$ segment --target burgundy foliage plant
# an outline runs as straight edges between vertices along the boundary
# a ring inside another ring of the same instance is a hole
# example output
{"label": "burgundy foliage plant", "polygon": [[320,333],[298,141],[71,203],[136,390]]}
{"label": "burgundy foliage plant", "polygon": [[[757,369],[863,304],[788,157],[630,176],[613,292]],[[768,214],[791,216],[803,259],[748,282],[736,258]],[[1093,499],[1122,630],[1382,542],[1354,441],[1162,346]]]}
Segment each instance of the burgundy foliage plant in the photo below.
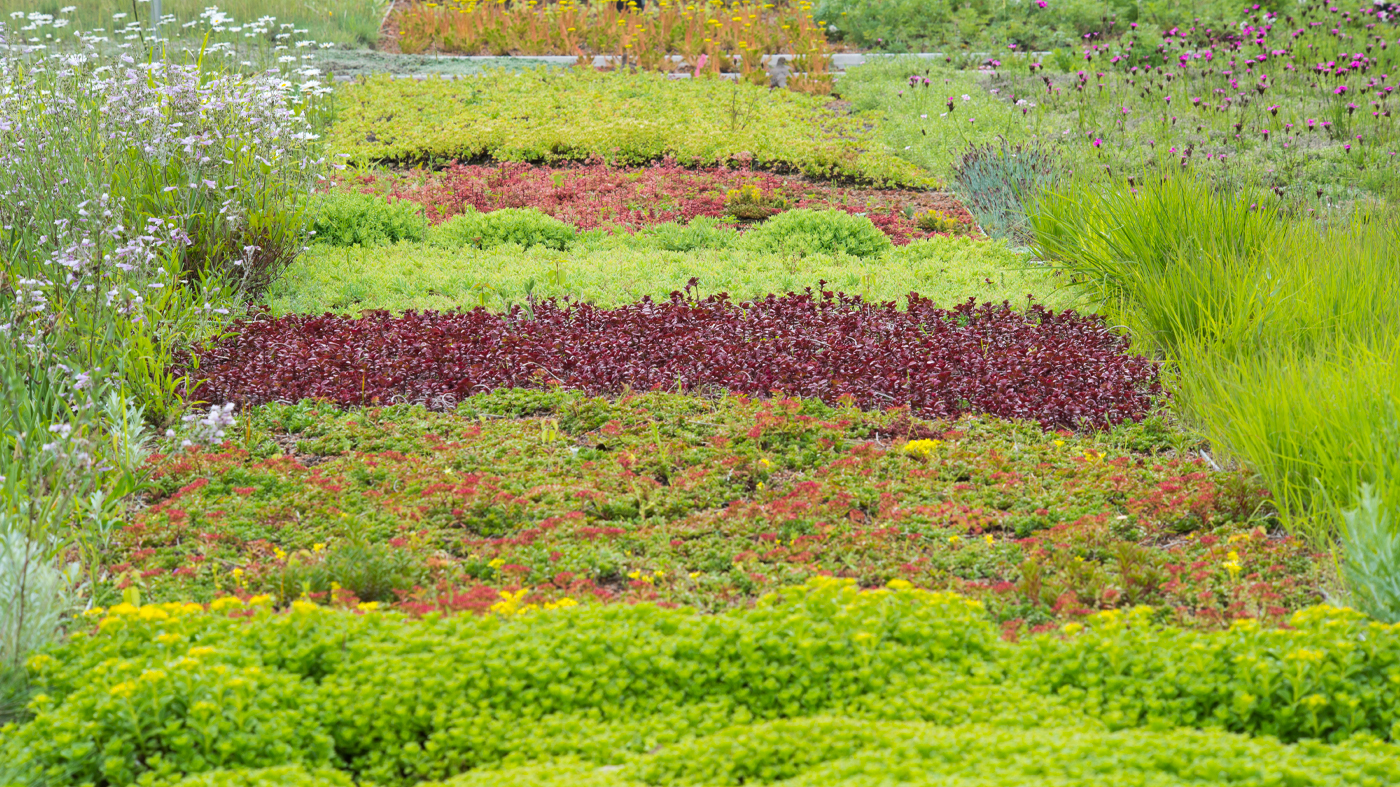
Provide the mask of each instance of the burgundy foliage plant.
{"label": "burgundy foliage plant", "polygon": [[193,393],[204,400],[252,404],[321,399],[345,406],[412,402],[443,410],[472,394],[508,387],[541,388],[557,385],[601,396],[639,390],[725,391],[761,395],[777,392],[835,403],[846,396],[865,409],[907,405],[921,417],[947,417],[970,411],[1040,421],[1044,426],[1097,427],[1143,417],[1161,390],[1155,362],[1127,353],[1128,339],[1110,330],[1100,317],[969,301],[947,311],[911,292],[907,310],[828,291],[808,291],[737,304],[723,294],[702,299],[677,292],[661,303],[648,300],[613,309],[544,299],[504,314],[487,311],[405,313],[367,312],[361,319],[330,315],[254,319],[238,324],[234,335],[197,353],[197,376],[206,379]]}

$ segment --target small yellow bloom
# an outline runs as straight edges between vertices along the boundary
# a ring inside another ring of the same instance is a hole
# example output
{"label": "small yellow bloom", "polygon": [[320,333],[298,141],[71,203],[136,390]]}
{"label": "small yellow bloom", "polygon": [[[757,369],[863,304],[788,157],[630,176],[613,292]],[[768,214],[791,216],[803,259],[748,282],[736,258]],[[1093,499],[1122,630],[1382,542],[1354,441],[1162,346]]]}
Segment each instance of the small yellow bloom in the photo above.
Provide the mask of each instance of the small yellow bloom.
{"label": "small yellow bloom", "polygon": [[690,571],[689,576],[692,580],[698,578],[700,572],[691,572]]}
{"label": "small yellow bloom", "polygon": [[96,606],[87,610],[82,614],[86,617],[95,617],[103,615],[105,611],[104,607]]}
{"label": "small yellow bloom", "polygon": [[986,534],[984,537],[985,542],[990,546],[995,546],[995,537],[991,534]]}
{"label": "small yellow bloom", "polygon": [[215,648],[204,646],[192,647],[187,653],[187,656],[194,658],[199,658],[207,655],[211,655],[216,652]]}
{"label": "small yellow bloom", "polygon": [[1062,631],[1069,636],[1080,632],[1084,628],[1082,624],[1071,622],[1073,623],[1068,623],[1062,626]]}
{"label": "small yellow bloom", "polygon": [[319,553],[324,550],[326,544],[322,543],[314,543],[311,551]]}
{"label": "small yellow bloom", "polygon": [[241,607],[244,603],[241,599],[231,596],[227,596],[215,600],[209,604],[209,609],[213,612],[219,612],[231,607]]}
{"label": "small yellow bloom", "polygon": [[377,610],[379,607],[379,602],[375,601],[368,602],[363,602],[357,605],[357,609],[364,612],[371,612]]}
{"label": "small yellow bloom", "polygon": [[139,608],[132,604],[126,602],[122,602],[110,608],[108,611],[111,615],[118,616],[135,615],[139,613]]}
{"label": "small yellow bloom", "polygon": [[110,695],[121,697],[126,697],[131,695],[135,689],[135,685],[130,682],[122,682],[113,686],[109,691]]}
{"label": "small yellow bloom", "polygon": [[1064,440],[1057,439],[1052,443],[1057,447],[1061,447],[1065,444]]}
{"label": "small yellow bloom", "polygon": [[178,642],[184,638],[180,635],[175,633],[168,632],[155,636],[155,641],[161,644],[170,644]]}
{"label": "small yellow bloom", "polygon": [[950,544],[958,544],[961,540],[960,536],[956,535],[951,535],[948,540]]}
{"label": "small yellow bloom", "polygon": [[269,594],[263,594],[261,595],[253,596],[248,600],[248,604],[251,606],[267,605],[272,603],[273,597]]}
{"label": "small yellow bloom", "polygon": [[505,561],[501,558],[496,558],[488,562],[489,567],[494,569],[499,568],[505,565]]}
{"label": "small yellow bloom", "polygon": [[1230,551],[1227,556],[1227,560],[1222,564],[1233,577],[1237,576],[1241,569],[1238,552]]}
{"label": "small yellow bloom", "polygon": [[317,605],[309,601],[299,599],[292,602],[291,606],[292,612],[303,613],[311,612],[318,609]]}

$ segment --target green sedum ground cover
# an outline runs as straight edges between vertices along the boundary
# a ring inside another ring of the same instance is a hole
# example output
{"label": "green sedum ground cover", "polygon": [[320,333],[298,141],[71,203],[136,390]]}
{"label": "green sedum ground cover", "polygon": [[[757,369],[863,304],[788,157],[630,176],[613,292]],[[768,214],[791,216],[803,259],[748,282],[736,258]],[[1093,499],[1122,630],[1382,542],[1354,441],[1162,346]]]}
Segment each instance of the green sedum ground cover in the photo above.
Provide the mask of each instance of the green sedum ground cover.
{"label": "green sedum ground cover", "polygon": [[884,784],[1384,785],[1400,777],[1400,749],[1380,739],[1395,735],[1400,651],[1392,628],[1346,610],[1316,606],[1293,615],[1290,628],[1267,630],[1247,623],[1209,634],[1152,625],[1141,610],[1107,613],[1017,642],[1004,641],[975,601],[897,583],[863,592],[846,580],[820,579],[766,598],[756,608],[710,616],[656,606],[569,606],[496,615],[410,618],[373,609],[331,610],[301,601],[276,614],[263,598],[198,605],[120,605],[101,611],[68,642],[29,661],[38,689],[28,722],[5,727],[0,758],[10,768],[2,783],[193,785],[347,784],[412,785],[444,778],[457,785]]}
{"label": "green sedum ground cover", "polygon": [[1159,416],[1102,434],[1047,433],[1035,424],[974,417],[943,424],[803,400],[768,401],[652,393],[609,400],[563,391],[502,391],[474,397],[449,414],[407,406],[342,411],[312,402],[262,408],[222,450],[180,451],[160,459],[147,506],[111,544],[114,586],[100,601],[109,604],[130,588],[149,600],[210,601],[223,594],[266,594],[344,605],[373,600],[415,611],[476,611],[578,600],[681,603],[709,611],[748,605],[761,593],[831,574],[876,587],[897,579],[977,597],[1009,634],[1123,605],[1156,604],[1158,619],[1213,629],[1249,615],[1271,624],[1322,598],[1329,581],[1305,542],[1271,531],[1262,493],[1244,474],[1211,470]]}
{"label": "green sedum ground cover", "polygon": [[445,163],[450,160],[557,161],[597,158],[616,164],[642,164],[670,157],[690,166],[745,162],[757,167],[885,185],[932,185],[933,179],[892,152],[871,128],[872,117],[843,115],[829,109],[827,99],[715,79],[671,80],[655,73],[604,73],[574,69],[566,71],[493,72],[469,79],[397,79],[376,77],[337,88],[337,117],[329,137],[329,148],[349,155],[352,163]]}
{"label": "green sedum ground cover", "polygon": [[450,249],[425,242],[349,248],[315,244],[289,268],[264,299],[274,314],[334,312],[355,313],[368,308],[394,311],[485,307],[497,310],[536,297],[566,296],[607,307],[635,301],[646,295],[659,300],[697,278],[702,293],[727,292],[738,299],[754,299],[773,292],[799,291],[825,280],[828,287],[876,301],[902,301],[912,291],[947,307],[967,299],[1025,305],[1028,294],[1051,309],[1086,305],[1059,288],[1059,278],[1002,243],[959,238],[937,238],[892,248],[873,256],[755,252],[738,244],[734,231],[723,231],[696,249],[667,249],[665,236],[585,233],[567,250],[512,245]]}

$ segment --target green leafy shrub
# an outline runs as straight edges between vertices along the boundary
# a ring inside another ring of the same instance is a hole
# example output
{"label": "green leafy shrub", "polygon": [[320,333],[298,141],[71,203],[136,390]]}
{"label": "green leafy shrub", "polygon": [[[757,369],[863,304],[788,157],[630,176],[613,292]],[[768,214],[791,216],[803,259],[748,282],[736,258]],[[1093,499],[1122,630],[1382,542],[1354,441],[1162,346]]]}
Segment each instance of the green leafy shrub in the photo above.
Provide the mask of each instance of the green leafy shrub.
{"label": "green leafy shrub", "polygon": [[485,213],[469,210],[433,228],[427,237],[433,245],[453,249],[469,246],[488,248],[506,244],[515,244],[527,248],[537,245],[556,250],[564,250],[572,244],[577,234],[576,228],[535,208],[506,208]]}
{"label": "green leafy shrub", "polygon": [[375,195],[337,191],[321,196],[313,212],[314,217],[312,226],[315,240],[337,246],[373,246],[407,240],[418,241],[424,239],[428,231],[428,222],[421,205],[407,200],[387,200]]}
{"label": "green leafy shrub", "polygon": [[805,256],[809,254],[835,254],[840,253],[861,257],[871,256],[891,248],[891,241],[867,217],[836,210],[817,211],[806,209],[797,209],[778,214],[744,236],[746,245],[751,250]]}
{"label": "green leafy shrub", "polygon": [[[63,778],[62,783],[128,785],[139,779],[166,779],[223,767],[284,765],[294,763],[325,764],[332,753],[330,736],[317,724],[317,706],[298,676],[284,671],[263,669],[247,653],[225,660],[210,646],[192,647],[185,637],[158,624],[149,632],[154,649],[138,660],[104,661],[99,667],[101,678],[82,685],[75,682],[60,701],[44,693],[34,697],[30,706],[36,717],[17,731],[11,728],[7,733],[5,762],[41,778]],[[185,613],[178,603],[140,608],[147,621],[168,620]],[[95,640],[79,636],[76,642],[101,641],[101,634]]]}
{"label": "green leafy shrub", "polygon": [[[1346,610],[1318,606],[1293,615],[1290,629],[1269,631],[1245,621],[1225,632],[1200,633],[1153,625],[1149,608],[1107,612],[1021,642],[1005,642],[974,601],[899,584],[862,592],[852,582],[824,578],[768,597],[753,608],[711,617],[652,605],[576,606],[549,611],[502,604],[498,615],[412,618],[372,610],[335,611],[302,601],[274,614],[263,599],[217,601],[206,614],[175,605],[113,608],[96,629],[31,659],[34,721],[3,728],[0,760],[19,769],[5,784],[42,781],[46,774],[123,787],[143,771],[161,779],[231,767],[320,766],[331,761],[358,780],[392,786],[450,777],[474,768],[564,761],[558,776],[611,773],[606,783],[721,783],[875,784],[909,773],[970,779],[967,784],[1023,783],[1052,773],[1075,785],[1120,775],[1151,784],[1278,784],[1287,776],[1316,783],[1383,784],[1400,777],[1400,749],[1376,739],[1396,736],[1400,643],[1392,628]],[[509,771],[466,774],[456,784],[550,783],[539,770],[517,782]],[[1316,739],[1289,747],[1276,740]]]}

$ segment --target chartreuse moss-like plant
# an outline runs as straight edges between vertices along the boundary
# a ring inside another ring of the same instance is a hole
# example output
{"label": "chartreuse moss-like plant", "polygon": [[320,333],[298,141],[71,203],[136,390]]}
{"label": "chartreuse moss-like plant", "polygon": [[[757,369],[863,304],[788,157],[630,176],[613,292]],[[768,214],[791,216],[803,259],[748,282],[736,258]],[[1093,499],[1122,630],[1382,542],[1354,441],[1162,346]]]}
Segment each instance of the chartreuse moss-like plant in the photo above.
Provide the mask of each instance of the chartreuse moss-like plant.
{"label": "chartreuse moss-like plant", "polygon": [[1019,643],[1004,642],[975,601],[900,584],[862,592],[852,582],[825,578],[767,597],[752,609],[709,617],[679,607],[577,605],[547,610],[504,603],[496,615],[408,618],[364,604],[357,611],[332,610],[301,600],[276,613],[267,598],[223,599],[209,605],[121,605],[98,613],[95,627],[28,661],[36,695],[32,721],[3,728],[0,759],[9,766],[0,783],[225,786],[344,783],[327,768],[365,783],[407,786],[444,778],[456,785],[880,784],[1103,784],[1387,784],[1400,777],[1400,749],[1395,746],[1400,647],[1394,628],[1345,610],[1319,606],[1296,614],[1289,629],[1268,630],[1246,623],[1210,635],[1155,626],[1149,609],[1102,613]]}
{"label": "chartreuse moss-like plant", "polygon": [[707,78],[674,81],[656,73],[600,73],[577,69],[564,72],[492,72],[467,80],[407,80],[378,77],[337,89],[337,119],[329,134],[329,148],[349,154],[353,163],[395,162],[410,163],[481,159],[552,162],[601,158],[615,164],[642,164],[670,157],[685,165],[743,164],[882,185],[935,186],[935,180],[877,140],[865,117],[837,115],[818,97]]}
{"label": "chartreuse moss-like plant", "polygon": [[[602,236],[598,231],[579,233],[563,253],[542,243],[523,248],[489,245],[476,234],[450,242],[456,219],[431,228],[428,241],[347,250],[317,243],[312,246],[273,287],[265,301],[276,314],[338,312],[355,314],[365,309],[445,309],[483,307],[500,310],[534,297],[565,297],[613,307],[648,296],[661,301],[695,277],[703,294],[726,292],[738,300],[760,299],[768,294],[816,288],[819,282],[875,302],[902,300],[913,291],[948,307],[967,299],[1025,305],[1027,294],[1051,308],[1084,307],[1044,268],[1024,265],[1022,256],[1001,241],[979,242],[966,238],[931,238],[864,257],[813,251],[800,258],[778,251],[759,252],[746,245],[742,233],[698,219],[686,225],[668,223],[631,235]],[[486,219],[506,211],[478,215]]]}

